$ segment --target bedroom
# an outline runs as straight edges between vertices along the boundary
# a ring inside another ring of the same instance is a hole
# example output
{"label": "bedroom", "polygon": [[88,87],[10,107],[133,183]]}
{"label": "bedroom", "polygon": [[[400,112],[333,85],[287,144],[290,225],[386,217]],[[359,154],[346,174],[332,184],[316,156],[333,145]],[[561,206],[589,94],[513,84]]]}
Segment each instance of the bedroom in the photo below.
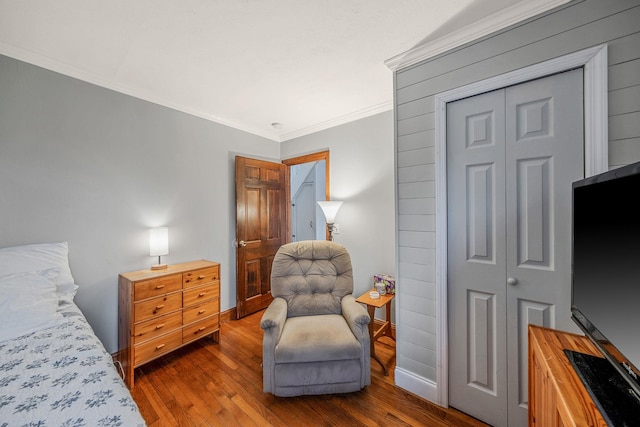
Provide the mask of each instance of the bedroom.
{"label": "bedroom", "polygon": [[[142,268],[151,263],[146,240],[148,227],[167,224],[171,231],[170,254],[162,259],[170,263],[206,258],[222,263],[222,312],[235,306],[235,260],[233,248],[233,159],[236,154],[276,160],[325,149],[332,151],[331,195],[346,201],[340,213],[341,233],[337,240],[351,249],[358,274],[356,286],[361,293],[367,288],[370,275],[384,271],[396,271],[395,193],[410,185],[394,185],[394,128],[406,125],[394,122],[394,112],[388,111],[296,139],[280,143],[118,93],[4,56],[0,57],[1,129],[0,178],[2,213],[0,217],[0,247],[27,243],[69,241],[71,269],[82,287],[76,299],[109,352],[117,351],[116,308],[116,274]],[[611,167],[640,160],[638,117],[639,105],[638,26],[630,21],[639,14],[636,2],[573,2],[580,24],[548,16],[542,23],[559,33],[579,25],[591,39],[584,37],[581,46],[609,43],[609,143],[609,163]],[[428,385],[434,378],[428,362],[401,358],[420,349],[400,341],[398,364]],[[398,310],[425,320],[433,316],[433,296],[426,291],[412,301],[399,302]],[[414,227],[431,227],[427,214]],[[400,258],[399,264],[422,266]],[[352,189],[352,182],[359,182],[362,188]]]}

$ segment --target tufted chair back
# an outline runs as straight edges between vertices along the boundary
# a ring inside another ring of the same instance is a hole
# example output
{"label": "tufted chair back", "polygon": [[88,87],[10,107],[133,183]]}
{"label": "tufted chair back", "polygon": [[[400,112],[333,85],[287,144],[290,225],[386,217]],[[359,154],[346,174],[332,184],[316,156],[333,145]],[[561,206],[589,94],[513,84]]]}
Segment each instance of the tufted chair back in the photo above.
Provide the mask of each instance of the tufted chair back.
{"label": "tufted chair back", "polygon": [[287,317],[327,314],[341,314],[341,301],[344,296],[353,293],[353,279],[350,255],[342,245],[332,241],[312,240],[289,243],[282,246],[275,255],[272,266],[271,279],[271,292],[274,298],[280,297],[286,300],[288,309]]}

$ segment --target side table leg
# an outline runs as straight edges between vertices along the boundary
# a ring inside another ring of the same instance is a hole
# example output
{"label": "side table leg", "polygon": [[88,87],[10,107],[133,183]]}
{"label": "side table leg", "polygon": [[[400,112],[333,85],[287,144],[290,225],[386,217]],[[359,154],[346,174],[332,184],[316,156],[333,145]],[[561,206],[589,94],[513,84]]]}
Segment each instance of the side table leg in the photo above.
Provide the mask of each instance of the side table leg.
{"label": "side table leg", "polygon": [[374,322],[375,306],[367,306],[368,312],[371,320],[369,324],[370,346],[370,356],[375,360],[382,366],[385,376],[388,376],[388,370],[387,368],[380,358],[376,355],[375,350],[374,327]]}

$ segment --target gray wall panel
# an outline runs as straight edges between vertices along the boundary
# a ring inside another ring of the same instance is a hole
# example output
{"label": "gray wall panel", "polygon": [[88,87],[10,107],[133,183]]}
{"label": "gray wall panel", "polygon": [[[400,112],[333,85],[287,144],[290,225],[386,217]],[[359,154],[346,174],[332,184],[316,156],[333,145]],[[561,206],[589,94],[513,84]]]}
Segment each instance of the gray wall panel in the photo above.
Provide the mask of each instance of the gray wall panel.
{"label": "gray wall panel", "polygon": [[640,137],[620,140],[610,141],[610,150],[611,154],[609,160],[610,167],[613,168],[640,161]]}
{"label": "gray wall panel", "polygon": [[424,181],[433,180],[435,177],[434,165],[428,164],[430,165],[421,165],[406,167],[398,168],[398,182],[407,182]]}
{"label": "gray wall panel", "polygon": [[415,199],[400,199],[398,202],[398,208],[400,213],[407,214],[435,214],[435,198],[417,198]]}
{"label": "gray wall panel", "polygon": [[610,91],[633,86],[640,84],[640,58],[617,64],[609,67],[609,73],[608,78]]}
{"label": "gray wall panel", "polygon": [[435,300],[436,297],[435,286],[433,283],[429,282],[424,279],[418,280],[407,278],[402,281],[402,289],[403,295],[408,295],[406,296],[412,297],[416,296],[430,299]]}
{"label": "gray wall panel", "polygon": [[414,150],[406,151],[402,151],[398,152],[397,157],[397,166],[400,168],[407,167],[430,164],[434,162],[435,156],[435,151],[433,147],[428,147]]}
{"label": "gray wall panel", "polygon": [[[435,232],[419,232],[399,230],[398,235],[398,245],[408,247],[435,248]],[[407,284],[404,281],[403,284]]]}
{"label": "gray wall panel", "polygon": [[399,136],[422,132],[427,130],[434,129],[434,114],[427,114],[397,121],[397,132]]}
{"label": "gray wall panel", "polygon": [[[395,72],[394,80],[396,111],[398,198],[398,273],[399,290],[406,281],[411,281],[411,293],[420,295],[419,286],[434,287],[434,278],[418,277],[415,273],[416,264],[411,263],[419,252],[406,250],[407,246],[435,244],[435,215],[415,215],[417,205],[405,203],[404,199],[425,197],[435,189],[435,182],[425,178],[423,166],[435,169],[435,132],[431,122],[419,126],[414,121],[422,119],[433,119],[434,108],[433,95],[604,43],[609,44],[609,150],[610,168],[640,160],[640,2],[636,0],[604,1],[585,0],[572,2],[496,33]],[[435,361],[429,361],[427,348],[422,356],[414,343],[406,343],[400,333],[398,344],[399,351],[408,353],[398,356],[398,368],[417,373],[429,371],[423,365],[429,365],[432,373],[424,378],[435,382]],[[398,299],[399,329],[419,327],[414,320],[422,315],[435,316],[435,311],[408,301],[411,297]],[[428,157],[415,155],[428,147],[430,151]],[[408,134],[409,129],[426,129],[418,134]],[[435,262],[429,268],[435,273]]]}
{"label": "gray wall panel", "polygon": [[629,139],[640,135],[640,112],[633,112],[614,116],[609,118],[609,135],[610,141],[613,140]]}
{"label": "gray wall panel", "polygon": [[430,265],[435,262],[435,253],[433,249],[427,249],[404,247],[399,247],[399,254],[401,258],[404,262],[419,264],[423,264]]}
{"label": "gray wall panel", "polygon": [[396,111],[398,121],[433,112],[433,100],[429,97],[425,97],[427,98],[422,98],[406,103],[399,105]]}
{"label": "gray wall panel", "polygon": [[433,130],[398,137],[397,146],[397,150],[398,152],[417,149],[419,148],[432,147],[435,145],[435,134]]}
{"label": "gray wall panel", "polygon": [[[434,231],[435,227],[435,215],[408,215],[398,214],[398,229],[408,231]],[[402,262],[403,260],[400,256],[399,260]]]}
{"label": "gray wall panel", "polygon": [[640,99],[640,84],[638,85],[619,89],[609,92],[609,101],[608,105],[609,109],[609,115],[611,116],[633,112],[638,111],[638,99]]}

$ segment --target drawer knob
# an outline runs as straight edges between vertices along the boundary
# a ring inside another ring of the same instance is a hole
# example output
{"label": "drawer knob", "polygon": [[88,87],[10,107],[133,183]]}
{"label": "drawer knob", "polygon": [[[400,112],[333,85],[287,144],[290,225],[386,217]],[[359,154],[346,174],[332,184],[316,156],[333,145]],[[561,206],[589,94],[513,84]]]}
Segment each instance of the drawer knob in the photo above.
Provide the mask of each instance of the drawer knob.
{"label": "drawer knob", "polygon": [[196,333],[200,332],[206,329],[206,327],[200,327]]}
{"label": "drawer knob", "polygon": [[165,285],[158,285],[154,288],[157,290],[161,289],[165,287]]}
{"label": "drawer knob", "polygon": [[204,310],[200,310],[198,313],[199,315],[204,313],[207,311],[203,309]]}
{"label": "drawer knob", "polygon": [[203,292],[201,293],[197,296],[201,297],[205,296],[207,293],[208,292]]}
{"label": "drawer knob", "polygon": [[157,330],[162,328],[166,325],[162,324],[159,324],[161,325],[157,325],[155,329]]}
{"label": "drawer knob", "polygon": [[166,344],[161,344],[156,346],[156,350],[158,350],[162,349],[165,345]]}
{"label": "drawer knob", "polygon": [[202,275],[198,276],[198,278],[199,280],[204,279],[207,277],[205,275]]}

